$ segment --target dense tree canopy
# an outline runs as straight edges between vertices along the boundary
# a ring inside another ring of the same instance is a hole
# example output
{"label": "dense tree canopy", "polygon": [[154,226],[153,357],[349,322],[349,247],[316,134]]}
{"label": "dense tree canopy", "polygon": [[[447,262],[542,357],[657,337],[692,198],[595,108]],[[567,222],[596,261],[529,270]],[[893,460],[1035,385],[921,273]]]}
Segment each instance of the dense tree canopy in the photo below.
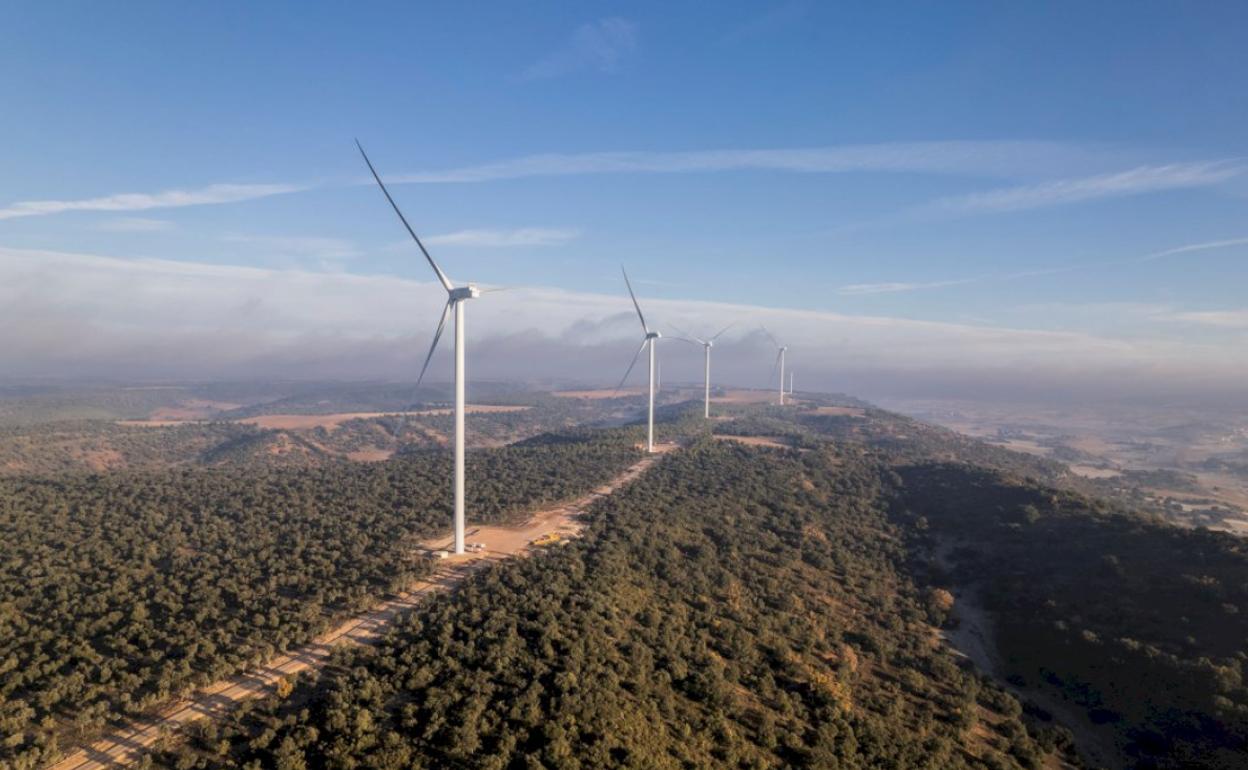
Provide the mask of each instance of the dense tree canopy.
{"label": "dense tree canopy", "polygon": [[1052,691],[1085,710],[1091,721],[1112,726],[1121,750],[1134,763],[1163,768],[1243,767],[1248,750],[1248,690],[1243,679],[1248,657],[1248,548],[1242,538],[1224,533],[1179,528],[1143,517],[1112,513],[1103,502],[966,465],[931,464],[905,468],[900,503],[904,519],[925,524],[915,538],[918,553],[930,556],[943,546],[951,549],[956,569],[949,579],[980,589],[995,621],[999,646],[1010,675],[1021,685]]}
{"label": "dense tree canopy", "polygon": [[[332,667],[271,701],[244,706],[222,724],[200,723],[190,741],[156,756],[169,767],[328,768],[379,767],[1055,767],[1073,738],[1058,722],[1107,734],[1123,765],[1238,768],[1248,744],[1248,553],[1240,538],[1177,527],[1092,496],[1057,463],[1026,457],[887,413],[729,405],[715,433],[777,438],[788,450],[712,441],[699,404],[661,408],[659,437],[685,443],[640,482],[596,504],[581,540],[489,568],[417,611],[375,650],[343,650]],[[302,640],[427,569],[411,548],[450,520],[447,454],[410,443],[393,460],[358,465],[325,457],[294,466],[251,460],[141,472],[36,474],[0,481],[0,768],[29,767],[52,750],[51,738],[78,741],[112,716],[135,713]],[[470,509],[479,520],[498,520],[590,488],[636,459],[640,427],[565,430],[470,454]],[[1008,691],[984,680],[940,642],[938,627],[977,603],[986,611]],[[576,414],[537,400],[533,411],[499,421],[499,436],[527,434],[540,419],[573,420]],[[383,419],[341,427],[321,443],[402,430]],[[239,430],[240,443],[259,460],[267,450],[247,442],[272,431]]]}
{"label": "dense tree canopy", "polygon": [[[39,755],[58,728],[72,740],[117,715],[135,714],[191,686],[212,681],[320,632],[333,618],[358,609],[372,597],[396,588],[429,569],[412,549],[419,540],[449,529],[449,456],[425,451],[378,464],[338,463],[295,469],[248,467],[0,479],[0,762]],[[469,509],[475,521],[497,521],[544,501],[560,500],[591,489],[638,457],[625,435],[617,433],[469,453]]]}
{"label": "dense tree canopy", "polygon": [[905,551],[883,508],[877,464],[857,455],[763,452],[705,441],[666,460],[646,478],[595,507],[584,539],[529,559],[502,563],[414,615],[376,650],[348,650],[320,681],[303,683],[290,697],[238,712],[222,726],[203,724],[189,748],[159,758],[171,767],[395,768],[416,767],[707,767],[932,768],[1032,766],[1043,750],[1018,722],[1018,703],[959,667],[933,640],[925,594],[902,573]]}

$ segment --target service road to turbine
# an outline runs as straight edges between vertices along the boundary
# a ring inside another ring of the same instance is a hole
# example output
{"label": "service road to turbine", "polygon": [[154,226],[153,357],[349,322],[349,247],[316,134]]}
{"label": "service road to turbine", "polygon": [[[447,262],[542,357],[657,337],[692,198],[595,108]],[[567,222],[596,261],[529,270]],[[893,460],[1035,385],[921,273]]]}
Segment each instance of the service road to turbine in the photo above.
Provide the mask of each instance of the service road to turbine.
{"label": "service road to turbine", "polygon": [[[129,766],[137,762],[160,737],[202,718],[220,718],[243,701],[273,694],[278,681],[299,672],[324,666],[336,645],[370,645],[378,642],[395,622],[419,605],[428,595],[451,588],[475,570],[489,563],[533,552],[529,541],[554,531],[566,537],[579,534],[579,515],[593,502],[612,493],[636,479],[675,446],[665,444],[657,454],[649,454],[600,487],[572,501],[537,512],[520,527],[482,526],[476,535],[490,545],[490,551],[451,557],[429,577],[414,584],[406,591],[345,622],[306,645],[276,657],[241,674],[201,689],[169,706],[154,717],[133,721],[58,761],[49,770],[94,770]],[[446,547],[446,537],[426,544],[425,548]]]}

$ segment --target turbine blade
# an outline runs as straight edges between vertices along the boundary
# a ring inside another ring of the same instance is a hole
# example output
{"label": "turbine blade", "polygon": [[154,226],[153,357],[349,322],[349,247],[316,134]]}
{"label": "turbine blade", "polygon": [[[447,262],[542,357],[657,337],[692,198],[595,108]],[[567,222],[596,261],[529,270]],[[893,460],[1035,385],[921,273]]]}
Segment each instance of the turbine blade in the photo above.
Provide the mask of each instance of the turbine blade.
{"label": "turbine blade", "polygon": [[737,325],[735,321],[726,326],[710,338],[710,341],[714,341],[734,326]]}
{"label": "turbine blade", "polygon": [[356,140],[357,147],[382,191],[404,226],[416,243],[432,268],[435,272],[440,282],[448,292],[452,290],[454,286],[432,257],[410,225],[385,186],[358,140]]}
{"label": "turbine blade", "polygon": [[448,300],[445,306],[434,336],[416,384],[418,388],[426,372],[444,329],[452,308],[453,302]]}
{"label": "turbine blade", "polygon": [[621,270],[637,313],[643,327],[644,332],[648,335],[650,331],[647,325],[634,292],[623,265],[621,265]]}
{"label": "turbine blade", "polygon": [[774,335],[765,327],[760,325],[760,328],[773,343],[777,348],[783,347],[781,345]]}
{"label": "turbine blade", "polygon": [[701,344],[705,344],[705,341],[687,332],[673,324],[669,324],[670,328],[675,331],[677,336],[672,337],[675,339],[683,339],[683,341],[695,341]]}
{"label": "turbine blade", "polygon": [[482,294],[493,293],[505,291],[509,290],[512,287],[503,287],[494,287],[482,289],[478,290]]}
{"label": "turbine blade", "polygon": [[649,339],[644,339],[634,356],[629,366],[613,394],[617,394],[621,390],[635,366]]}
{"label": "turbine blade", "polygon": [[704,345],[706,343],[700,340],[687,338],[685,337],[672,336],[670,337],[665,338],[684,342],[697,346]]}
{"label": "turbine blade", "polygon": [[777,356],[774,361],[772,370],[768,380],[768,388],[771,384],[775,379],[778,367],[779,367],[781,354],[778,352]]}

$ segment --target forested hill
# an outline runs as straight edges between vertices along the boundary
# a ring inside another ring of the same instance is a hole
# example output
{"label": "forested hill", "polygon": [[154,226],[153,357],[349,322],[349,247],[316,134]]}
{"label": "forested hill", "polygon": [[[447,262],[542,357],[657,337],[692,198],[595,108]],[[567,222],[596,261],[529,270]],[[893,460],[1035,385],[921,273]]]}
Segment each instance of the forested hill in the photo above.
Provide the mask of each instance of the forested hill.
{"label": "forested hill", "polygon": [[[294,413],[237,418],[243,421],[211,420],[61,420],[32,424],[0,425],[0,476],[139,470],[156,470],[197,466],[308,467],[342,460],[381,461],[401,452],[447,446],[453,433],[453,418],[439,409],[428,413],[396,414],[375,411],[308,414]],[[610,415],[609,407],[593,402],[548,397],[496,411],[471,414],[470,448],[495,447],[552,431],[559,431]]]}
{"label": "forested hill", "polygon": [[[861,405],[809,402],[792,408],[733,405],[708,424],[692,406],[664,408],[659,437],[683,443],[638,482],[595,504],[582,539],[482,571],[418,611],[376,650],[346,650],[318,679],[297,682],[287,698],[246,705],[221,724],[204,722],[151,760],[172,768],[610,767],[1053,768],[1079,766],[1075,743],[1095,765],[1168,769],[1243,767],[1248,745],[1248,558],[1243,541],[1219,533],[1180,529],[1081,493],[1060,464],[1028,458]],[[378,463],[321,462],[304,468],[241,464],[91,475],[78,473],[0,478],[0,768],[32,767],[55,753],[55,741],[78,742],[111,719],[152,709],[170,694],[215,679],[302,639],[429,567],[410,548],[449,520],[446,452],[418,450]],[[563,430],[505,448],[470,453],[470,510],[496,519],[591,488],[638,458],[636,428]],[[978,668],[949,645],[948,634],[976,659]]]}
{"label": "forested hill", "polygon": [[[217,725],[205,723],[188,743],[157,757],[167,767],[802,767],[841,768],[1054,767],[1079,765],[1072,738],[1107,767],[1241,767],[1245,748],[1243,594],[1248,576],[1241,542],[1225,535],[1177,529],[1043,482],[1050,468],[883,414],[742,408],[703,439],[682,419],[692,442],[635,485],[597,506],[583,540],[527,560],[500,565],[419,613],[375,651],[348,652],[317,680],[300,682],[289,699],[264,702]],[[991,679],[941,641],[938,627],[965,615],[980,608]],[[743,445],[737,435],[781,447]]]}
{"label": "forested hill", "polygon": [[645,479],[598,505],[583,539],[540,556],[498,566],[415,615],[377,650],[347,652],[320,681],[302,683],[288,699],[238,713],[221,726],[204,723],[189,747],[159,757],[169,767],[393,768],[424,767],[678,768],[683,767],[995,768],[1042,760],[1052,742],[1029,737],[1014,699],[961,668],[935,638],[930,622],[943,612],[938,601],[905,575],[903,539],[887,517],[878,465],[856,452],[776,453],[705,441],[667,459]]}
{"label": "forested hill", "polygon": [[[418,451],[383,463],[332,463],[310,468],[245,467],[0,479],[0,768],[31,767],[61,744],[81,742],[111,720],[146,712],[171,696],[227,676],[286,647],[306,641],[339,619],[430,570],[414,548],[421,539],[446,532],[450,521],[449,454]],[[523,446],[470,453],[468,505],[476,522],[488,522],[523,513],[533,506],[583,494],[637,460],[631,433],[613,431],[553,437]]]}
{"label": "forested hill", "polygon": [[913,552],[935,581],[964,587],[981,599],[994,621],[1000,672],[1042,704],[1054,704],[1122,766],[1170,768],[1213,767],[1226,769],[1248,767],[1248,692],[1243,677],[1248,658],[1248,542],[1227,533],[1179,528],[1150,518],[1116,513],[1106,503],[980,468],[962,465],[926,464],[902,468],[898,514],[911,539]]}

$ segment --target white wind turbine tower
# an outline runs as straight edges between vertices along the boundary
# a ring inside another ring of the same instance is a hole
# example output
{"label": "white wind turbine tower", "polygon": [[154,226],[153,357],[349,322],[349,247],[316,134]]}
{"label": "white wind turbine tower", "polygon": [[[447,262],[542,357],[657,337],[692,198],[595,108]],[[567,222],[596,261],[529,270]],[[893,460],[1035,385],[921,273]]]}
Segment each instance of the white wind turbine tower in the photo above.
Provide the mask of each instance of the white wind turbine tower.
{"label": "white wind turbine tower", "polygon": [[656,376],[656,341],[661,337],[661,333],[650,329],[645,320],[626,272],[621,265],[621,269],[633,303],[643,328],[644,337],[621,381],[616,390],[621,389],[631,373],[642,351],[649,346],[648,428],[647,433],[647,452],[654,453],[654,415]]}
{"label": "white wind turbine tower", "polygon": [[676,331],[684,336],[676,338],[692,344],[701,344],[704,348],[704,418],[709,418],[710,369],[711,349],[718,338],[735,324],[729,324],[714,335],[706,339],[695,337],[677,329]]}
{"label": "white wind turbine tower", "polygon": [[455,397],[454,420],[455,433],[454,446],[454,554],[465,553],[465,521],[464,498],[465,474],[464,438],[465,392],[465,351],[464,302],[480,296],[481,292],[475,284],[470,283],[456,288],[429,253],[394,201],[357,139],[357,147],[385,196],[406,229],[416,243],[449,296],[416,384],[422,381],[439,341],[449,316],[454,313],[454,385]]}
{"label": "white wind turbine tower", "polygon": [[787,351],[787,346],[782,345],[765,327],[761,327],[763,331],[778,349],[778,353],[776,362],[773,366],[772,376],[774,376],[777,365],[779,369],[779,406],[785,405],[785,355]]}

